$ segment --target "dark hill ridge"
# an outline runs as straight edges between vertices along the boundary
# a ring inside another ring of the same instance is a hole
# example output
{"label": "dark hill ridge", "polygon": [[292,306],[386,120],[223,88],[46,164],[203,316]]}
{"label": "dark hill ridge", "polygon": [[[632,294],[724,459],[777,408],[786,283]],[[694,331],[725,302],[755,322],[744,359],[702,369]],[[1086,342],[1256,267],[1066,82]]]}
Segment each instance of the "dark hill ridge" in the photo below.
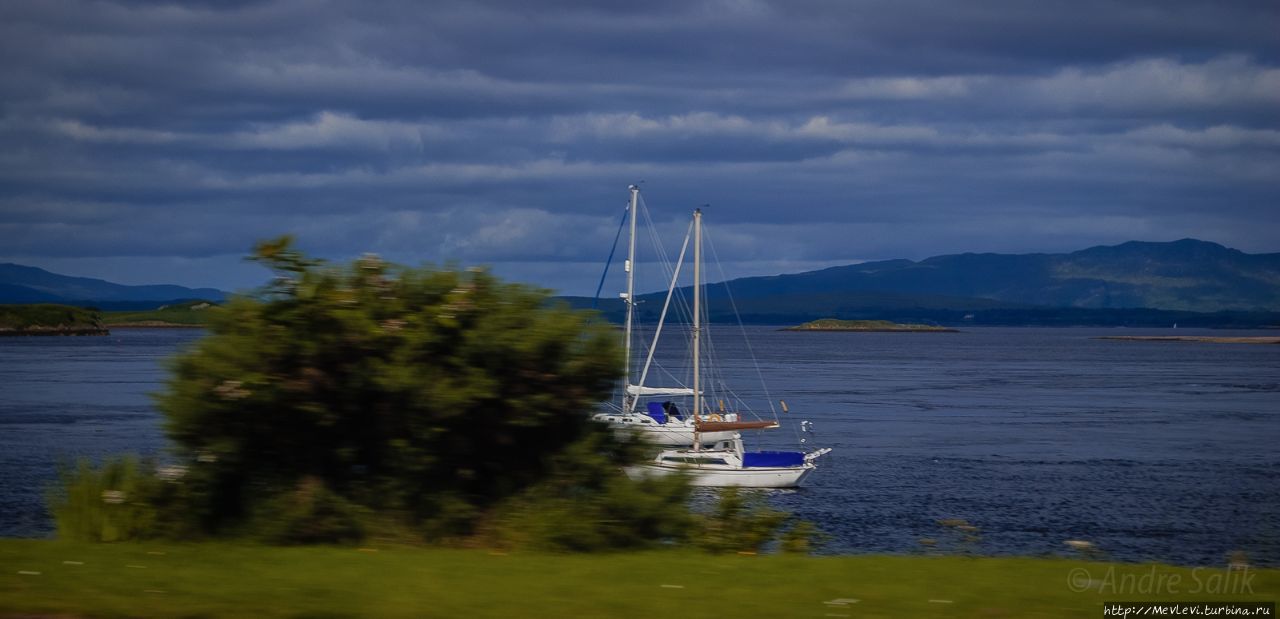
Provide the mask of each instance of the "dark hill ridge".
{"label": "dark hill ridge", "polygon": [[[1188,239],[1172,242],[1129,242],[1114,246],[1101,246],[1064,254],[1010,254],[972,253],[938,256],[919,261],[900,259],[864,263],[802,273],[731,280],[730,287],[739,313],[747,323],[786,324],[826,318],[990,324],[1194,324],[1189,312],[1230,312],[1252,316],[1219,319],[1203,324],[1274,325],[1277,321],[1266,312],[1280,312],[1280,253],[1249,254],[1214,243]],[[91,278],[69,277],[22,265],[0,264],[0,303],[58,303],[95,306],[106,310],[149,309],[190,299],[223,301],[228,294],[215,289],[163,285],[125,286]],[[724,286],[708,286],[709,307],[714,321],[733,317]],[[642,295],[641,315],[657,314],[662,305],[663,292]],[[606,297],[599,305],[611,318],[621,314],[621,302]],[[590,298],[569,298],[571,305],[591,307]]]}
{"label": "dark hill ridge", "polygon": [[[1280,325],[1280,254],[1248,254],[1213,243],[1186,239],[1173,242],[1130,242],[1114,246],[1101,246],[1064,254],[1010,254],[972,253],[938,256],[919,261],[900,259],[864,263],[801,273],[736,279],[728,282],[738,313],[746,323],[791,324],[828,317],[951,324],[1025,325],[1166,326],[1176,323],[1186,326],[1256,327]],[[707,291],[709,312],[713,322],[735,319],[724,285],[711,284]],[[655,320],[665,293],[639,295],[638,313],[642,320]],[[620,320],[623,310],[620,300],[605,298],[598,305],[611,320]],[[568,298],[574,306],[591,307],[591,298]]]}
{"label": "dark hill ridge", "polygon": [[8,304],[23,303],[62,303],[76,305],[96,305],[105,308],[116,306],[149,306],[185,299],[225,300],[227,293],[213,288],[199,288],[195,289],[173,285],[148,285],[134,286],[117,284],[98,279],[66,276],[53,273],[34,267],[6,263],[0,265],[0,303]]}
{"label": "dark hill ridge", "polygon": [[[865,263],[796,274],[746,278],[730,281],[733,295],[740,300],[775,296],[869,292],[988,299],[1006,305],[1088,308],[1148,308],[1204,312],[1225,311],[1280,310],[1280,254],[1247,254],[1215,243],[1186,239],[1169,243],[1130,242],[1114,246],[1100,246],[1066,254],[964,254],[937,256],[920,261],[898,260]],[[711,286],[708,297],[724,296],[723,288]]]}

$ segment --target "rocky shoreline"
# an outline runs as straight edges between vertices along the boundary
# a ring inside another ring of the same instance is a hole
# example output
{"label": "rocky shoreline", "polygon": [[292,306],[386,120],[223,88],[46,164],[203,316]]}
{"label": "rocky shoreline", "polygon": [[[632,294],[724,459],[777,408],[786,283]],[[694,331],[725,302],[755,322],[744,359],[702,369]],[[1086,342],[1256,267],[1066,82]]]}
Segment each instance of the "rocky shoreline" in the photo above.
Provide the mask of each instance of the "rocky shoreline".
{"label": "rocky shoreline", "polygon": [[45,336],[102,336],[109,335],[109,330],[99,326],[66,326],[56,325],[54,326],[32,326],[21,328],[0,328],[0,337]]}
{"label": "rocky shoreline", "polygon": [[1240,336],[1236,337],[1228,336],[1100,336],[1094,339],[1129,341],[1181,342],[1267,344],[1280,344],[1280,336]]}
{"label": "rocky shoreline", "polygon": [[117,329],[122,328],[126,329],[137,328],[171,328],[194,329],[202,329],[207,327],[203,324],[186,324],[162,321],[144,320],[119,323],[110,323],[109,326]]}

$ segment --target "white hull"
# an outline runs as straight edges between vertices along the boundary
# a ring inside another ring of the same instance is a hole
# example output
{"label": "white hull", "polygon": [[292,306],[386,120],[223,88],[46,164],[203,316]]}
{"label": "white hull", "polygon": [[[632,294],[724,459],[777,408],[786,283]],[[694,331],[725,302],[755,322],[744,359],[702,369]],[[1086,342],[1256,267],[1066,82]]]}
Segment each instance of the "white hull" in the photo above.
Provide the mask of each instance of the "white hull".
{"label": "white hull", "polygon": [[790,488],[799,486],[816,467],[814,461],[831,450],[826,448],[812,452],[744,452],[741,438],[734,438],[711,449],[670,449],[661,451],[652,462],[628,467],[625,473],[634,480],[683,473],[689,475],[691,485],[706,487]]}
{"label": "white hull", "polygon": [[676,466],[657,464],[644,464],[625,468],[629,477],[637,480],[652,477],[660,477],[682,472],[690,475],[690,485],[704,487],[790,488],[798,487],[816,467],[810,464],[800,467],[763,468],[746,468],[736,469],[701,467],[694,465],[684,465]]}

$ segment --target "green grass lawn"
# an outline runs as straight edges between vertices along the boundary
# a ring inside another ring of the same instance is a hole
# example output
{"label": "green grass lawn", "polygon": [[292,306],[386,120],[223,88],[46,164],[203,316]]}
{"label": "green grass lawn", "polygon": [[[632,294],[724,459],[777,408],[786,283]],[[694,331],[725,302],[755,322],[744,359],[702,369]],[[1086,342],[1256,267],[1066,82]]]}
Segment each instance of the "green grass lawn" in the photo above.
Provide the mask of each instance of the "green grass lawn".
{"label": "green grass lawn", "polygon": [[1194,569],[1151,564],[1114,564],[1060,559],[874,556],[816,557],[778,556],[713,556],[682,551],[595,555],[496,554],[486,551],[396,547],[369,549],[330,547],[283,548],[213,544],[94,544],[31,540],[0,540],[0,617],[351,617],[634,617],[638,618],[859,617],[1102,617],[1102,602],[1152,599],[1194,601],[1274,601],[1280,593],[1280,569],[1228,573],[1223,567]]}

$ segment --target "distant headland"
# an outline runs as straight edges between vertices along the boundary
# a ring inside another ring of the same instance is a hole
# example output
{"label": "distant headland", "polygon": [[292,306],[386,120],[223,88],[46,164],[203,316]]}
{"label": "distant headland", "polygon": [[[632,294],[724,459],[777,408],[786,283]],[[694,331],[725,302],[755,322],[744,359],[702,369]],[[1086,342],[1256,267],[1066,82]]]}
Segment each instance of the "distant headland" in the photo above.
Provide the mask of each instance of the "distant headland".
{"label": "distant headland", "polygon": [[0,305],[0,336],[81,335],[105,335],[109,333],[102,321],[100,313],[91,309],[52,304],[36,304],[32,305]]}
{"label": "distant headland", "polygon": [[783,331],[829,331],[862,332],[944,332],[954,333],[959,331],[955,329],[933,325],[919,324],[904,324],[883,320],[842,320],[829,318],[807,322],[803,324],[784,328]]}
{"label": "distant headland", "polygon": [[1261,344],[1280,344],[1280,337],[1272,336],[1240,336],[1236,337],[1212,336],[1102,336],[1095,339],[1129,341],[1170,342],[1234,343]]}
{"label": "distant headland", "polygon": [[97,309],[55,304],[0,305],[0,336],[65,335],[109,335],[109,328],[202,328],[206,325],[210,310],[217,307],[216,303],[196,300],[162,306],[156,309],[147,311],[102,312]]}

